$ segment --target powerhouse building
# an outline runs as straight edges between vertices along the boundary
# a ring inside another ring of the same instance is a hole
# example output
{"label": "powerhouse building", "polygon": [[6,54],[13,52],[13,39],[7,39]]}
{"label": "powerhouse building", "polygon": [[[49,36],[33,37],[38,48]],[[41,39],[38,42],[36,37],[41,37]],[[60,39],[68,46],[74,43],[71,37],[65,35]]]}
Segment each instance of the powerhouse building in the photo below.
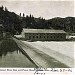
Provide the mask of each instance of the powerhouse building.
{"label": "powerhouse building", "polygon": [[23,29],[22,32],[22,36],[25,40],[38,41],[51,41],[56,40],[54,41],[63,40],[61,41],[66,40],[66,32],[62,30],[58,30],[44,29]]}

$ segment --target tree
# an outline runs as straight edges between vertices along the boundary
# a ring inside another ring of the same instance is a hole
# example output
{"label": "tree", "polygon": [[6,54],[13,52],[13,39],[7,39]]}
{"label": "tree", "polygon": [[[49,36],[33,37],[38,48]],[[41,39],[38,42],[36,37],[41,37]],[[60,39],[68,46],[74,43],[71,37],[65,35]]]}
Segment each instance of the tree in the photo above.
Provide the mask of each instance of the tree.
{"label": "tree", "polygon": [[23,18],[25,16],[23,12]]}
{"label": "tree", "polygon": [[9,11],[8,10],[5,6],[5,11]]}
{"label": "tree", "polygon": [[30,13],[30,19],[32,17]]}
{"label": "tree", "polygon": [[20,12],[20,16],[21,18],[21,14]]}
{"label": "tree", "polygon": [[2,6],[2,11],[4,8],[2,4]]}

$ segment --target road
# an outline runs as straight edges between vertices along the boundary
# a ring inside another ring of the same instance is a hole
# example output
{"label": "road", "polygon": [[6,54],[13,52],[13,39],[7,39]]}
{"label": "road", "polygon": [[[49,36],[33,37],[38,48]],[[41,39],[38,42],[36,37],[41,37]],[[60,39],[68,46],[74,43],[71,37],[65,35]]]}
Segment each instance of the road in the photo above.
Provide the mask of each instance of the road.
{"label": "road", "polygon": [[0,67],[4,68],[2,67],[6,68],[4,67],[15,67],[28,68],[34,68],[32,67],[37,68],[37,66],[27,55],[22,52],[22,51],[17,45],[14,40],[10,39],[8,39],[0,41]]}
{"label": "road", "polygon": [[12,39],[17,43],[18,47],[22,50],[23,53],[28,55],[31,59],[32,61],[33,59],[33,61],[38,67],[51,68],[68,68],[68,66],[64,64],[52,57],[51,57],[43,52],[39,50],[31,45],[25,42],[24,44],[22,41],[21,41],[14,38]]}

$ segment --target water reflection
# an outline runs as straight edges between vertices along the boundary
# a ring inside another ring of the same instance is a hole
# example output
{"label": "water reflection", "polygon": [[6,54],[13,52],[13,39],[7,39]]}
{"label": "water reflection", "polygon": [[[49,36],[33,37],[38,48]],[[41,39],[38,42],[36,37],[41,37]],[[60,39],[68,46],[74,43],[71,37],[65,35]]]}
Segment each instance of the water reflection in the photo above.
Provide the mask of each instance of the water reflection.
{"label": "water reflection", "polygon": [[0,46],[0,58],[2,55],[6,56],[8,52],[11,53],[15,51],[17,51],[17,54],[19,49],[16,43],[11,39],[6,39],[8,40],[3,40],[3,41]]}

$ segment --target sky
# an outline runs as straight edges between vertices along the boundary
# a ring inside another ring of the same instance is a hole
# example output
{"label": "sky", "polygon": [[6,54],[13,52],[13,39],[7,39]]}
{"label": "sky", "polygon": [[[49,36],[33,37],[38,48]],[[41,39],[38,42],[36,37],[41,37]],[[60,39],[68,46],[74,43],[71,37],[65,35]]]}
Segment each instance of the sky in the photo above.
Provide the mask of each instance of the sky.
{"label": "sky", "polygon": [[0,0],[0,6],[2,6],[2,5],[7,7],[9,11],[14,12],[17,14],[23,13],[26,15],[24,16],[32,14],[34,17],[40,17],[40,16],[46,19],[50,19],[56,17],[61,17],[74,16],[74,1],[53,1],[55,0],[51,1],[25,1],[19,0],[18,1],[16,0],[11,1],[13,0],[10,1],[6,0],[7,1],[1,0],[3,1]]}

